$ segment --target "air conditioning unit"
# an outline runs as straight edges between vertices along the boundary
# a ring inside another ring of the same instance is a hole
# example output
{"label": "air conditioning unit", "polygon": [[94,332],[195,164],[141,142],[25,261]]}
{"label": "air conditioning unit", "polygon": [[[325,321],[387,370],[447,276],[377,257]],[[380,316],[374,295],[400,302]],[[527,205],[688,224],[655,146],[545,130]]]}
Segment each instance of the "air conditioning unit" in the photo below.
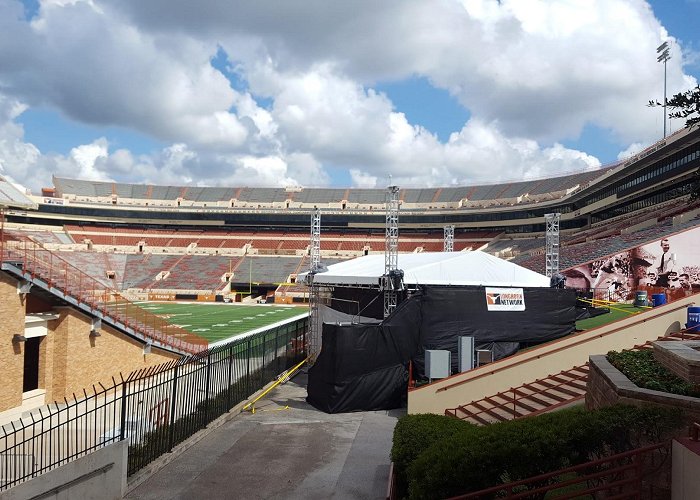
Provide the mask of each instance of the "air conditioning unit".
{"label": "air conditioning unit", "polygon": [[439,379],[449,377],[451,374],[451,352],[447,350],[425,350],[425,367],[426,375],[430,380],[435,379]]}

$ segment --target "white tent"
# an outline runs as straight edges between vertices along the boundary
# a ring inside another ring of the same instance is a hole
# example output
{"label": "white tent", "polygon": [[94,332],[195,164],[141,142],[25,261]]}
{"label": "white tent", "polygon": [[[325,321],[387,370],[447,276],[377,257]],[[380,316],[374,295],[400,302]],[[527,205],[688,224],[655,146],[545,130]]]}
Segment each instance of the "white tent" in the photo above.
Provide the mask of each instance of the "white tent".
{"label": "white tent", "polygon": [[[512,287],[550,287],[550,281],[548,277],[480,251],[468,252],[439,252],[402,254],[398,254],[398,268],[404,272],[404,284],[409,285],[495,286]],[[373,254],[328,266],[327,270],[315,274],[313,283],[342,286],[365,285],[378,285],[385,268],[385,258],[383,254]],[[303,273],[298,277],[301,282],[307,273]]]}

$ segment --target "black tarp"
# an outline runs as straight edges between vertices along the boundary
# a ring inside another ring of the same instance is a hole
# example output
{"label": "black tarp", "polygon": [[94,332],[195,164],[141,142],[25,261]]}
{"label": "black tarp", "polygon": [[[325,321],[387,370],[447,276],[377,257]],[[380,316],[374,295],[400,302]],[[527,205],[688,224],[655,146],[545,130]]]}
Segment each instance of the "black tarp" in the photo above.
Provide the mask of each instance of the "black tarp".
{"label": "black tarp", "polygon": [[[576,295],[574,290],[550,288],[523,288],[525,311],[488,311],[485,287],[424,287],[421,302],[420,347],[413,359],[414,377],[424,377],[424,351],[430,349],[452,351],[452,372],[456,374],[458,365],[457,352],[458,336],[473,336],[476,343],[518,343],[522,345],[533,345],[559,338],[573,332],[576,318]],[[513,351],[505,346],[494,351],[494,359],[499,359]],[[387,319],[393,321],[395,315]]]}
{"label": "black tarp", "polygon": [[492,344],[496,359],[511,354],[522,344],[530,345],[548,341],[570,334],[574,330],[576,297],[573,290],[546,288],[523,288],[526,309],[522,311],[488,311],[484,287],[423,287],[421,291],[401,303],[390,317],[378,324],[336,323],[324,323],[322,333],[322,349],[315,363],[309,371],[308,401],[317,408],[330,413],[397,408],[400,404],[406,390],[408,362],[412,361],[414,378],[424,378],[424,354],[426,349],[443,349],[452,351],[453,374],[457,371],[457,340],[459,336],[474,336],[476,345]]}

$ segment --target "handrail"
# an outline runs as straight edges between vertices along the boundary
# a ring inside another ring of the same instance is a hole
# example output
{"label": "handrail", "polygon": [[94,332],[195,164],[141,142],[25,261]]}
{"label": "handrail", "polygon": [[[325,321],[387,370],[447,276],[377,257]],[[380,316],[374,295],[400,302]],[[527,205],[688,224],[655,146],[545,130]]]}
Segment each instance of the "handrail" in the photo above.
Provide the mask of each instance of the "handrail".
{"label": "handrail", "polygon": [[[583,370],[589,364],[587,363],[549,376],[544,378],[540,378],[517,387],[512,387],[508,390],[500,392],[494,395],[470,403],[445,410],[445,414],[449,413],[457,419],[457,410],[461,409],[465,413],[469,413],[470,416],[474,417],[486,414],[496,409],[501,409],[510,412],[512,407],[513,419],[519,418],[516,411],[517,402],[528,398],[528,395],[522,394],[518,394],[518,390],[522,388],[527,388],[532,389],[531,385],[540,383],[544,381],[548,381],[553,377],[561,375],[571,377],[570,380],[556,382],[546,389],[532,395],[537,396],[551,390],[556,390],[561,387],[565,387],[572,382],[582,381],[587,378],[587,374],[575,376],[569,375],[569,372],[576,370]],[[505,400],[503,403],[495,404],[491,401],[494,407],[475,412],[465,411],[463,407],[498,397],[499,397]],[[553,409],[563,404],[568,404],[576,400],[581,399],[584,395],[574,397],[570,400],[554,404],[521,416],[533,416]]]}
{"label": "handrail", "polygon": [[[567,339],[563,338],[534,348],[525,352],[514,355],[513,357],[521,356],[523,358],[497,370],[488,370],[491,364],[483,366],[484,371],[466,380],[461,380],[440,388],[436,389],[436,392],[442,392],[489,375],[492,375],[501,369],[512,368],[531,361],[533,352],[539,349],[543,349],[556,343],[564,342]],[[630,323],[607,331],[596,336],[595,339],[604,337],[622,330],[636,325],[648,321],[649,317],[640,318]],[[556,353],[594,340],[594,338],[585,338],[573,343],[562,346],[547,352],[546,355]],[[695,304],[695,302],[686,304],[669,309],[664,308],[664,312],[657,315],[660,315],[679,310]],[[431,384],[427,384],[413,390],[428,389],[431,385],[441,383],[438,381]],[[595,330],[589,330],[578,335],[583,335]],[[451,377],[458,377],[465,374],[456,374]],[[624,321],[630,318],[624,318],[618,321]],[[480,370],[480,367],[472,371]]]}
{"label": "handrail", "polygon": [[261,399],[267,394],[279,385],[287,381],[300,369],[303,364],[308,362],[310,358],[308,357],[302,361],[295,366],[288,370],[282,373],[276,381],[269,387],[259,395],[255,399],[249,403],[243,406],[242,410],[250,409],[253,414],[255,413],[255,403]]}
{"label": "handrail", "polygon": [[173,330],[182,331],[162,318],[145,310],[127,299],[117,290],[89,275],[37,242],[25,238],[8,240],[8,233],[2,229],[0,233],[0,261],[21,261],[22,272],[46,282],[47,286],[57,288],[67,295],[79,300],[91,309],[114,321],[132,329],[147,338],[189,353],[196,353],[206,348],[206,340],[191,334],[186,334],[191,343],[173,336]]}
{"label": "handrail", "polygon": [[[617,478],[610,484],[603,484],[581,491],[575,491],[576,498],[624,484],[641,481],[642,475],[639,459],[642,455],[649,454],[657,450],[668,447],[668,443],[658,443],[613,455],[574,466],[543,474],[522,480],[504,484],[473,492],[449,498],[449,500],[466,500],[486,497],[505,490],[505,497],[513,499],[525,498],[537,494],[543,494],[549,491],[581,483],[590,479],[600,479],[606,476],[621,472],[628,469],[633,469],[636,474],[632,479]],[[544,481],[567,474],[576,474],[577,477],[560,482],[516,493],[513,489]],[[613,463],[629,457],[633,463],[578,476],[579,471],[584,471],[589,468]]]}

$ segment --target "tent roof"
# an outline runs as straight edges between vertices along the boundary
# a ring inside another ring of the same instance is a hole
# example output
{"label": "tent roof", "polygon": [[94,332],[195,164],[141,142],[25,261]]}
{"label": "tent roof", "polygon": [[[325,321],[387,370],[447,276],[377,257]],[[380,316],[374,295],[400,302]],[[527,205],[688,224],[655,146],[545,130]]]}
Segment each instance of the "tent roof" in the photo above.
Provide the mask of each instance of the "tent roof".
{"label": "tent roof", "polygon": [[[398,254],[398,268],[404,271],[404,284],[409,285],[502,286],[533,287],[550,287],[550,281],[548,277],[480,251],[468,252],[429,252],[405,254]],[[335,285],[378,285],[385,268],[385,258],[383,254],[373,254],[327,266],[327,270],[315,274],[313,283]],[[303,279],[307,273],[301,273],[299,279]]]}

